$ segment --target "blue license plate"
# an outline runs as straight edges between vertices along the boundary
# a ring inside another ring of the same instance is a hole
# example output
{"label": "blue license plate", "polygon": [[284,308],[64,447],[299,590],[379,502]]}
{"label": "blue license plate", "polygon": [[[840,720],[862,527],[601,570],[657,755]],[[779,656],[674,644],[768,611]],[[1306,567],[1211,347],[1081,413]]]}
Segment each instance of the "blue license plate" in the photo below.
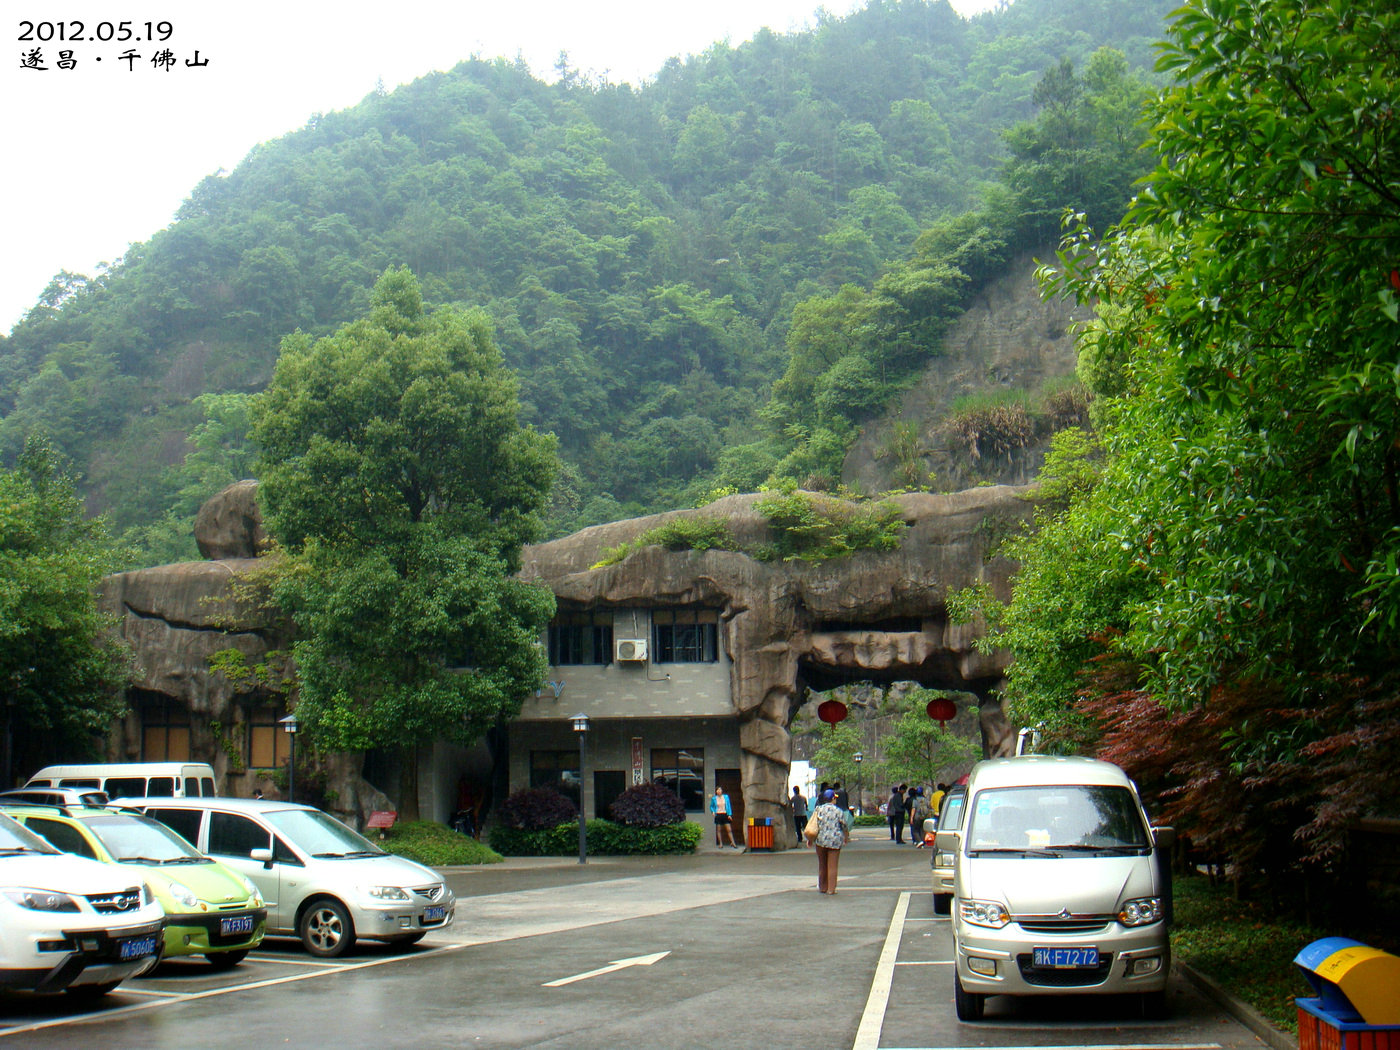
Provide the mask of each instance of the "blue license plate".
{"label": "blue license plate", "polygon": [[227,936],[253,933],[254,921],[251,915],[221,917],[220,922],[220,936]]}
{"label": "blue license plate", "polygon": [[1099,952],[1096,946],[1077,946],[1075,947],[1033,947],[1033,965],[1038,968],[1061,969],[1084,969],[1099,967]]}
{"label": "blue license plate", "polygon": [[446,911],[445,906],[439,905],[437,906],[430,906],[425,909],[423,920],[426,923],[439,922],[444,920]]}
{"label": "blue license plate", "polygon": [[156,950],[156,938],[153,934],[143,937],[122,939],[118,943],[119,959],[124,960],[138,959],[154,954]]}

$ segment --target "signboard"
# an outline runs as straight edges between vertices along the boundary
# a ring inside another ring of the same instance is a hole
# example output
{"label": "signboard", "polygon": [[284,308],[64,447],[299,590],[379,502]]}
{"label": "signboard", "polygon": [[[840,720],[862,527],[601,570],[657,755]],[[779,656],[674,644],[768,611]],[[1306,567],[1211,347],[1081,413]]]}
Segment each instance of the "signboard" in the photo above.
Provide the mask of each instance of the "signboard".
{"label": "signboard", "polygon": [[371,811],[365,827],[372,829],[384,829],[391,828],[397,821],[397,811]]}
{"label": "signboard", "polygon": [[644,783],[644,772],[642,738],[634,736],[631,741],[632,773],[632,782],[634,786]]}

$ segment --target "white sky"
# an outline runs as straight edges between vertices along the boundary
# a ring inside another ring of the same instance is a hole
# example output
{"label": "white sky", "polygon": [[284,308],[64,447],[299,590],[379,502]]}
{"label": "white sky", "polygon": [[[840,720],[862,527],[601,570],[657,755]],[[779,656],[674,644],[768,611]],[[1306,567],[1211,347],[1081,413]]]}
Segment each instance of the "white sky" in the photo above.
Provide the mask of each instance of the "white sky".
{"label": "white sky", "polygon": [[[307,0],[242,0],[238,3],[77,0],[33,0],[6,20],[13,41],[0,85],[0,183],[4,188],[5,215],[0,260],[0,330],[7,331],[32,306],[53,275],[63,269],[88,274],[168,224],[198,180],[221,169],[232,170],[254,145],[301,127],[311,114],[347,108],[359,102],[381,78],[388,90],[434,70],[447,70],[469,56],[522,55],[537,75],[551,79],[557,54],[567,50],[572,67],[636,84],[653,75],[668,57],[699,53],[720,39],[737,46],[765,25],[779,33],[809,25],[820,0],[705,0],[665,4],[651,0],[426,0],[311,2]],[[104,21],[120,32],[119,19],[130,18],[133,37],[146,35],[146,22],[168,21],[172,30],[165,42],[18,41],[26,21],[82,21],[90,38]],[[991,8],[998,0],[951,0],[964,16]],[[178,64],[164,71],[150,65],[153,54],[168,47]],[[830,0],[826,9],[840,16],[860,5],[854,0]],[[24,68],[24,58],[37,46],[47,69]],[[72,51],[73,69],[58,68],[60,50]],[[142,57],[132,63],[120,58],[129,49]]]}

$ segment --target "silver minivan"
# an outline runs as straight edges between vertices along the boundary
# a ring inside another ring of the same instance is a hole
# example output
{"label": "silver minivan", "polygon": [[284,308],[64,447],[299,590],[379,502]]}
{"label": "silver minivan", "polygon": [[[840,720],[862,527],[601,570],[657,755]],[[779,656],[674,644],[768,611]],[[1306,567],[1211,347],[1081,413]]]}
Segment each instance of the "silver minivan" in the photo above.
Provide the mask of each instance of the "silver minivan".
{"label": "silver minivan", "polygon": [[971,772],[961,829],[938,831],[935,848],[954,855],[953,922],[955,949],[955,1006],[961,1021],[981,1019],[988,995],[1137,994],[1146,1014],[1163,1012],[1170,959],[1167,923],[1171,874],[1164,857],[1175,835],[1170,828],[1151,828],[1133,783],[1117,765],[1085,758],[1035,755],[982,761]]}
{"label": "silver minivan", "polygon": [[166,824],[200,850],[248,877],[259,889],[267,905],[267,935],[296,935],[311,954],[329,958],[344,954],[360,937],[406,945],[418,942],[428,931],[446,928],[453,921],[456,899],[441,877],[430,868],[386,852],[333,817],[313,807],[279,801],[225,798],[122,799],[113,804],[138,810]]}

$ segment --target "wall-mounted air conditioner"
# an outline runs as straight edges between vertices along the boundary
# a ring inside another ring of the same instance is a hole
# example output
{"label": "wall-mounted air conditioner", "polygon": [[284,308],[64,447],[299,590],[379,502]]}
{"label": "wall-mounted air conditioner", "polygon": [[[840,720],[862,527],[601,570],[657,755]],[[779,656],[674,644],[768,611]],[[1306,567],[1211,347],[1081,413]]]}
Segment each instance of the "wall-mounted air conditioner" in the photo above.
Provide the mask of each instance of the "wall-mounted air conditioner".
{"label": "wall-mounted air conditioner", "polygon": [[643,662],[647,660],[647,641],[643,639],[618,639],[615,643],[615,657],[618,662]]}

